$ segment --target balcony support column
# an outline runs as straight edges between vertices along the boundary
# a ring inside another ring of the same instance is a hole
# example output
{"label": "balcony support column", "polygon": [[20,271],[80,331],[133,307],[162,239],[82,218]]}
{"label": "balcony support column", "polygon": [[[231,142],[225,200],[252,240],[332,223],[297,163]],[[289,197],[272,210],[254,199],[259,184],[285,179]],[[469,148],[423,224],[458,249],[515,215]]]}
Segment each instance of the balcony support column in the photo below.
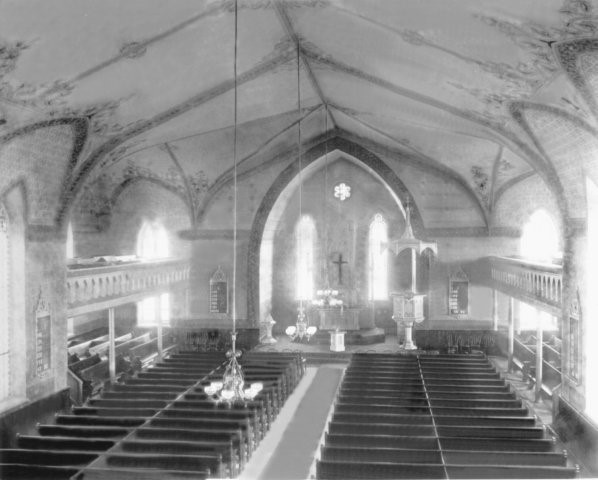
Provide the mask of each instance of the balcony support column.
{"label": "balcony support column", "polygon": [[492,315],[493,329],[494,331],[498,331],[499,316],[498,311],[498,292],[495,288],[492,291],[492,302],[493,300],[492,307]]}
{"label": "balcony support column", "polygon": [[535,393],[535,402],[539,401],[541,397],[542,388],[543,380],[543,328],[542,321],[538,320],[536,335],[536,361],[535,370],[536,374]]}
{"label": "balcony support column", "polygon": [[109,375],[111,383],[116,383],[116,370],[115,347],[115,317],[114,308],[108,308],[108,316],[109,344]]}
{"label": "balcony support column", "polygon": [[163,310],[162,305],[162,295],[158,296],[157,309],[157,316],[156,314],[157,320],[157,347],[158,361],[162,361],[163,357],[163,331],[162,314]]}
{"label": "balcony support column", "polygon": [[515,301],[513,297],[509,297],[508,322],[508,372],[511,373],[514,371],[513,359],[514,353],[514,317]]}

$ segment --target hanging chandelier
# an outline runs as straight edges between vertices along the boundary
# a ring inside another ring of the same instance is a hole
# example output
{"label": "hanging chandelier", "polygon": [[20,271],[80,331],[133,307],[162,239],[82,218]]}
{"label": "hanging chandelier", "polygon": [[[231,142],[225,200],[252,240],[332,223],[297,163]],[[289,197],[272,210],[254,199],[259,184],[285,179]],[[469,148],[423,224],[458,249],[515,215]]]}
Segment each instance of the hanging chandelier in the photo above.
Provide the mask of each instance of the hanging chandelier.
{"label": "hanging chandelier", "polygon": [[241,356],[242,352],[236,350],[236,290],[237,268],[237,123],[237,112],[238,108],[237,93],[237,60],[238,38],[238,9],[237,0],[235,0],[234,7],[234,61],[233,65],[234,77],[234,123],[233,158],[234,162],[233,171],[233,250],[232,313],[232,328],[231,335],[232,347],[226,354],[228,361],[221,381],[213,381],[208,385],[204,387],[204,392],[216,403],[224,402],[228,404],[241,403],[254,399],[263,388],[263,384],[259,382],[253,383],[248,387],[246,387],[242,369],[237,359]]}
{"label": "hanging chandelier", "polygon": [[[299,299],[298,313],[296,323],[297,324],[286,327],[285,334],[294,342],[307,342],[317,331],[317,326],[308,326],[303,297]],[[298,124],[298,136],[297,140],[298,150],[298,168],[299,186],[298,190],[299,204],[299,221],[302,217],[302,191],[303,187],[302,178],[302,161],[301,138],[301,99],[300,76],[300,47],[299,40],[297,40],[297,102]],[[298,239],[299,244],[298,248],[301,253],[303,250],[303,234],[300,229]],[[300,268],[305,268],[305,265],[299,265]]]}

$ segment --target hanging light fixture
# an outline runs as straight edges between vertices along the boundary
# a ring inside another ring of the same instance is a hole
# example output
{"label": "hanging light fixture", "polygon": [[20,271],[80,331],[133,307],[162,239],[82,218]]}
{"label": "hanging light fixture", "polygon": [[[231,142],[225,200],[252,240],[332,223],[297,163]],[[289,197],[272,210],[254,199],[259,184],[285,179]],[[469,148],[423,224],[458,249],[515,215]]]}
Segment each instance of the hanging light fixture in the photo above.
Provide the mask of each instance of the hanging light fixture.
{"label": "hanging light fixture", "polygon": [[233,262],[232,299],[232,329],[231,333],[232,347],[227,353],[228,362],[225,369],[222,381],[214,381],[204,388],[205,393],[216,402],[224,402],[230,404],[254,399],[263,388],[263,384],[259,382],[252,383],[249,387],[246,387],[242,369],[237,359],[241,356],[241,352],[236,350],[236,291],[237,269],[237,122],[237,112],[238,108],[237,93],[237,60],[238,38],[238,0],[234,1],[234,62],[233,66],[234,76],[234,105],[233,158],[234,162],[233,171]]}
{"label": "hanging light fixture", "polygon": [[[316,333],[318,327],[312,326],[308,326],[307,318],[305,313],[304,298],[299,298],[298,314],[296,324],[288,327],[285,331],[292,341],[309,341],[312,336]],[[299,222],[302,218],[302,192],[303,188],[302,177],[301,122],[301,99],[300,76],[300,47],[299,40],[297,40],[297,101],[298,123],[298,167],[299,187],[298,191],[299,203]],[[303,253],[303,233],[299,229],[298,242],[298,250]],[[304,268],[304,265],[299,265],[299,268]]]}

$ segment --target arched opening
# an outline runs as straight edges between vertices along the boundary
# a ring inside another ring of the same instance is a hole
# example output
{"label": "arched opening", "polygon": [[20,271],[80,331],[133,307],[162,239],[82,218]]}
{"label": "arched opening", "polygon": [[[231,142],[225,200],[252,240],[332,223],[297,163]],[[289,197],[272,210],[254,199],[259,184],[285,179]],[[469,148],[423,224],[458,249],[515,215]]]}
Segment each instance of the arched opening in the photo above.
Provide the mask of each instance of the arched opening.
{"label": "arched opening", "polygon": [[[329,177],[329,199],[314,207],[315,214],[306,207],[303,211],[313,216],[318,234],[315,252],[316,260],[314,290],[325,288],[330,278],[330,286],[341,274],[344,281],[362,282],[354,286],[362,296],[356,300],[364,304],[368,302],[368,228],[374,214],[381,209],[369,198],[379,198],[381,189],[389,194],[382,212],[389,227],[389,237],[397,234],[403,229],[405,214],[402,204],[410,194],[392,170],[374,155],[355,145],[340,139],[330,142],[334,146],[347,143],[352,154],[358,154],[359,158],[348,154],[338,148],[330,148],[327,156],[323,144],[309,151],[304,160],[302,175],[304,190],[303,198],[312,201],[323,189],[322,185],[312,188],[307,184],[315,178],[323,183],[326,164],[330,168],[337,161],[360,171],[377,190],[368,193],[369,197],[361,200],[361,205],[367,205],[369,210],[352,211],[359,201],[360,183],[351,184],[359,187],[345,202],[333,197],[335,182]],[[276,300],[282,289],[289,290],[279,282],[281,263],[287,265],[290,252],[281,254],[275,243],[280,241],[283,230],[290,234],[288,222],[292,221],[293,228],[297,220],[294,196],[299,186],[297,166],[292,163],[275,181],[258,209],[252,228],[248,253],[248,315],[251,321],[256,323],[265,319],[270,312],[276,313]],[[283,313],[273,317],[278,322],[277,329],[294,320],[296,314],[294,308],[288,307]],[[350,218],[344,230],[335,230],[331,226],[331,218]],[[422,234],[422,221],[416,207],[412,216],[415,232]],[[323,218],[326,207],[335,216]],[[293,289],[284,294],[296,299],[296,293]],[[347,250],[341,245],[345,240],[352,245]],[[351,264],[347,266],[348,254]]]}

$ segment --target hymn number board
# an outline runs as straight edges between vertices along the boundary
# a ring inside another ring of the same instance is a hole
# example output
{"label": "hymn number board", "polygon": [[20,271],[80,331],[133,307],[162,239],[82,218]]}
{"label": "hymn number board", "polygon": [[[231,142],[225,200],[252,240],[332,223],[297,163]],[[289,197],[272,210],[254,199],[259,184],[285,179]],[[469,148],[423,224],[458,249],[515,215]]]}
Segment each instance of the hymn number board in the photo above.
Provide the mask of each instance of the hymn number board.
{"label": "hymn number board", "polygon": [[40,291],[36,311],[36,373],[38,377],[43,377],[50,370],[51,364],[51,318],[50,309]]}
{"label": "hymn number board", "polygon": [[469,281],[467,276],[460,267],[459,270],[451,275],[449,279],[449,290],[448,305],[449,315],[467,315],[469,307]]}
{"label": "hymn number board", "polygon": [[219,266],[215,273],[212,276],[210,280],[210,313],[215,313],[224,314],[228,313],[228,284],[226,276]]}

